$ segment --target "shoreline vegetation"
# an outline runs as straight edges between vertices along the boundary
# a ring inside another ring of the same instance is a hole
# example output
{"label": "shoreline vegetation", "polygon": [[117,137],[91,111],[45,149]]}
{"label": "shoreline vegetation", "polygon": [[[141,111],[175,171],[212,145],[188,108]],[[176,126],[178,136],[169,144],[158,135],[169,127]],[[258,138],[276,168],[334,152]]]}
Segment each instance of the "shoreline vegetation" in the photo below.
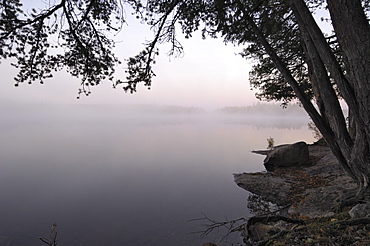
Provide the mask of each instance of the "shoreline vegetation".
{"label": "shoreline vegetation", "polygon": [[[272,172],[242,173],[234,174],[235,181],[238,186],[252,193],[248,200],[248,206],[255,215],[245,223],[245,229],[242,233],[246,245],[370,245],[370,206],[358,210],[359,205],[341,207],[341,203],[349,193],[353,191],[356,186],[352,180],[342,169],[328,147],[321,140],[308,146],[311,163],[307,166],[302,166],[278,168]],[[267,155],[269,150],[254,152],[257,154]]]}

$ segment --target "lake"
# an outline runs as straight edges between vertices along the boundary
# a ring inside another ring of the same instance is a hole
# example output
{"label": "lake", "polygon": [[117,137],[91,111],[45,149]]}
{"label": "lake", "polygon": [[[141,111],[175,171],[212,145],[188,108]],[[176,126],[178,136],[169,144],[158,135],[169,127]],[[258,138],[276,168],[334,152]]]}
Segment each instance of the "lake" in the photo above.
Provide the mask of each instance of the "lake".
{"label": "lake", "polygon": [[[37,237],[49,237],[52,223],[56,223],[58,245],[122,245],[126,246],[149,245],[200,245],[209,241],[216,242],[224,236],[224,231],[216,231],[203,238],[193,232],[203,231],[205,221],[192,220],[206,216],[216,221],[250,216],[247,206],[248,192],[238,187],[233,181],[233,173],[259,171],[264,170],[262,163],[264,157],[249,152],[254,149],[266,149],[268,137],[274,138],[276,144],[290,143],[302,140],[312,143],[314,139],[307,125],[307,117],[256,118],[237,115],[217,115],[210,113],[200,113],[187,115],[173,114],[136,113],[124,110],[117,106],[84,106],[16,105],[1,108],[0,129],[1,134],[0,151],[0,245],[44,245]],[[230,235],[221,245],[240,245],[242,239],[237,235]]]}

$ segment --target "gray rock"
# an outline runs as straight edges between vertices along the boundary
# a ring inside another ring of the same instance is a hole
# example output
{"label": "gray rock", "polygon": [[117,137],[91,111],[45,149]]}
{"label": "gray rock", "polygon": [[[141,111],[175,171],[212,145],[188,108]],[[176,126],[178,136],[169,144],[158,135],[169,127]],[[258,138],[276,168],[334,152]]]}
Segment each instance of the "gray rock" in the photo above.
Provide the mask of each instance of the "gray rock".
{"label": "gray rock", "polygon": [[362,235],[366,236],[367,234],[364,230],[360,229],[356,231],[356,233]]}
{"label": "gray rock", "polygon": [[355,219],[356,218],[360,218],[369,216],[370,212],[370,205],[368,204],[357,204],[348,212],[351,217],[351,218]]}
{"label": "gray rock", "polygon": [[264,161],[264,165],[267,171],[273,171],[277,168],[291,167],[309,165],[311,162],[309,156],[309,152],[307,144],[304,142],[298,142],[296,143],[282,146],[274,148],[271,152],[267,154],[267,156]]}
{"label": "gray rock", "polygon": [[292,169],[286,168],[287,174],[282,176],[277,173],[266,172],[258,173],[246,173],[234,174],[235,181],[239,187],[247,190],[252,193],[260,196],[273,203],[280,205],[286,205],[292,192],[296,192],[295,188],[299,184],[299,180],[294,178],[294,176],[289,176],[289,170],[298,170],[308,175],[313,175],[327,181],[326,185],[307,187],[299,192],[305,199],[298,203],[288,208],[288,213],[292,213],[313,218],[333,215],[333,214],[340,205],[343,195],[353,190],[357,187],[356,183],[346,174],[340,166],[337,160],[332,154],[328,147],[318,146],[309,146],[310,159],[314,162],[310,165]]}
{"label": "gray rock", "polygon": [[264,173],[250,173],[234,174],[234,179],[236,184],[240,187],[253,193],[254,194],[259,195],[268,201],[281,206],[287,204],[288,197],[291,191],[292,183],[282,178],[271,173]]}

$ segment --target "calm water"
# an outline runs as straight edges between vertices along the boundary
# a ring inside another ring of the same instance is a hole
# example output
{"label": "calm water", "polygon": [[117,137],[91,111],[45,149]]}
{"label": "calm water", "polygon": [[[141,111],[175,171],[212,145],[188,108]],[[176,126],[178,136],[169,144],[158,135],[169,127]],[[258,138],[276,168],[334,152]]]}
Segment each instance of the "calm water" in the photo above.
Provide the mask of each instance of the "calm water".
{"label": "calm water", "polygon": [[[212,234],[204,238],[189,233],[203,230],[202,222],[189,220],[206,216],[215,220],[233,219],[250,215],[246,206],[248,194],[233,182],[233,173],[263,170],[262,162],[263,156],[252,154],[250,150],[267,148],[266,138],[273,137],[277,144],[305,140],[312,143],[312,134],[307,128],[307,119],[271,119],[267,118],[260,120],[234,116],[216,117],[209,114],[188,116],[131,114],[124,112],[118,107],[26,106],[19,105],[12,108],[1,108],[0,129],[1,136],[0,149],[0,245],[43,245],[38,237],[48,237],[52,222],[57,223],[59,245],[122,245],[126,246],[149,245],[200,245],[208,241],[216,242],[222,236],[222,232]],[[222,246],[240,242],[240,237],[232,236]]]}

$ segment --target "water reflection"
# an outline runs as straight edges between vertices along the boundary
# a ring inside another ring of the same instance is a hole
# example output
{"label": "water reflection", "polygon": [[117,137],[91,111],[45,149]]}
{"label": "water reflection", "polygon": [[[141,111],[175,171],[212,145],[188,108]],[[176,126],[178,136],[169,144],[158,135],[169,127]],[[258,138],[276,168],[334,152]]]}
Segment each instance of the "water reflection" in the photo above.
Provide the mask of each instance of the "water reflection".
{"label": "water reflection", "polygon": [[266,144],[266,137],[273,135],[277,142],[296,140],[298,133],[304,138],[311,135],[308,131],[279,129],[258,129],[242,124],[227,124],[205,114],[181,115],[176,116],[130,115],[115,108],[76,108],[71,106],[55,107],[35,107],[19,105],[12,110],[2,108],[0,129],[2,138],[0,145],[0,186],[1,202],[0,245],[40,245],[39,236],[48,237],[50,233],[50,225],[56,221],[60,245],[197,245],[221,237],[216,233],[204,239],[187,233],[197,231],[197,225],[185,222],[203,214],[215,219],[236,218],[250,215],[245,203],[247,192],[234,185],[232,173],[261,170],[263,157],[249,153],[253,149],[263,149]]}

